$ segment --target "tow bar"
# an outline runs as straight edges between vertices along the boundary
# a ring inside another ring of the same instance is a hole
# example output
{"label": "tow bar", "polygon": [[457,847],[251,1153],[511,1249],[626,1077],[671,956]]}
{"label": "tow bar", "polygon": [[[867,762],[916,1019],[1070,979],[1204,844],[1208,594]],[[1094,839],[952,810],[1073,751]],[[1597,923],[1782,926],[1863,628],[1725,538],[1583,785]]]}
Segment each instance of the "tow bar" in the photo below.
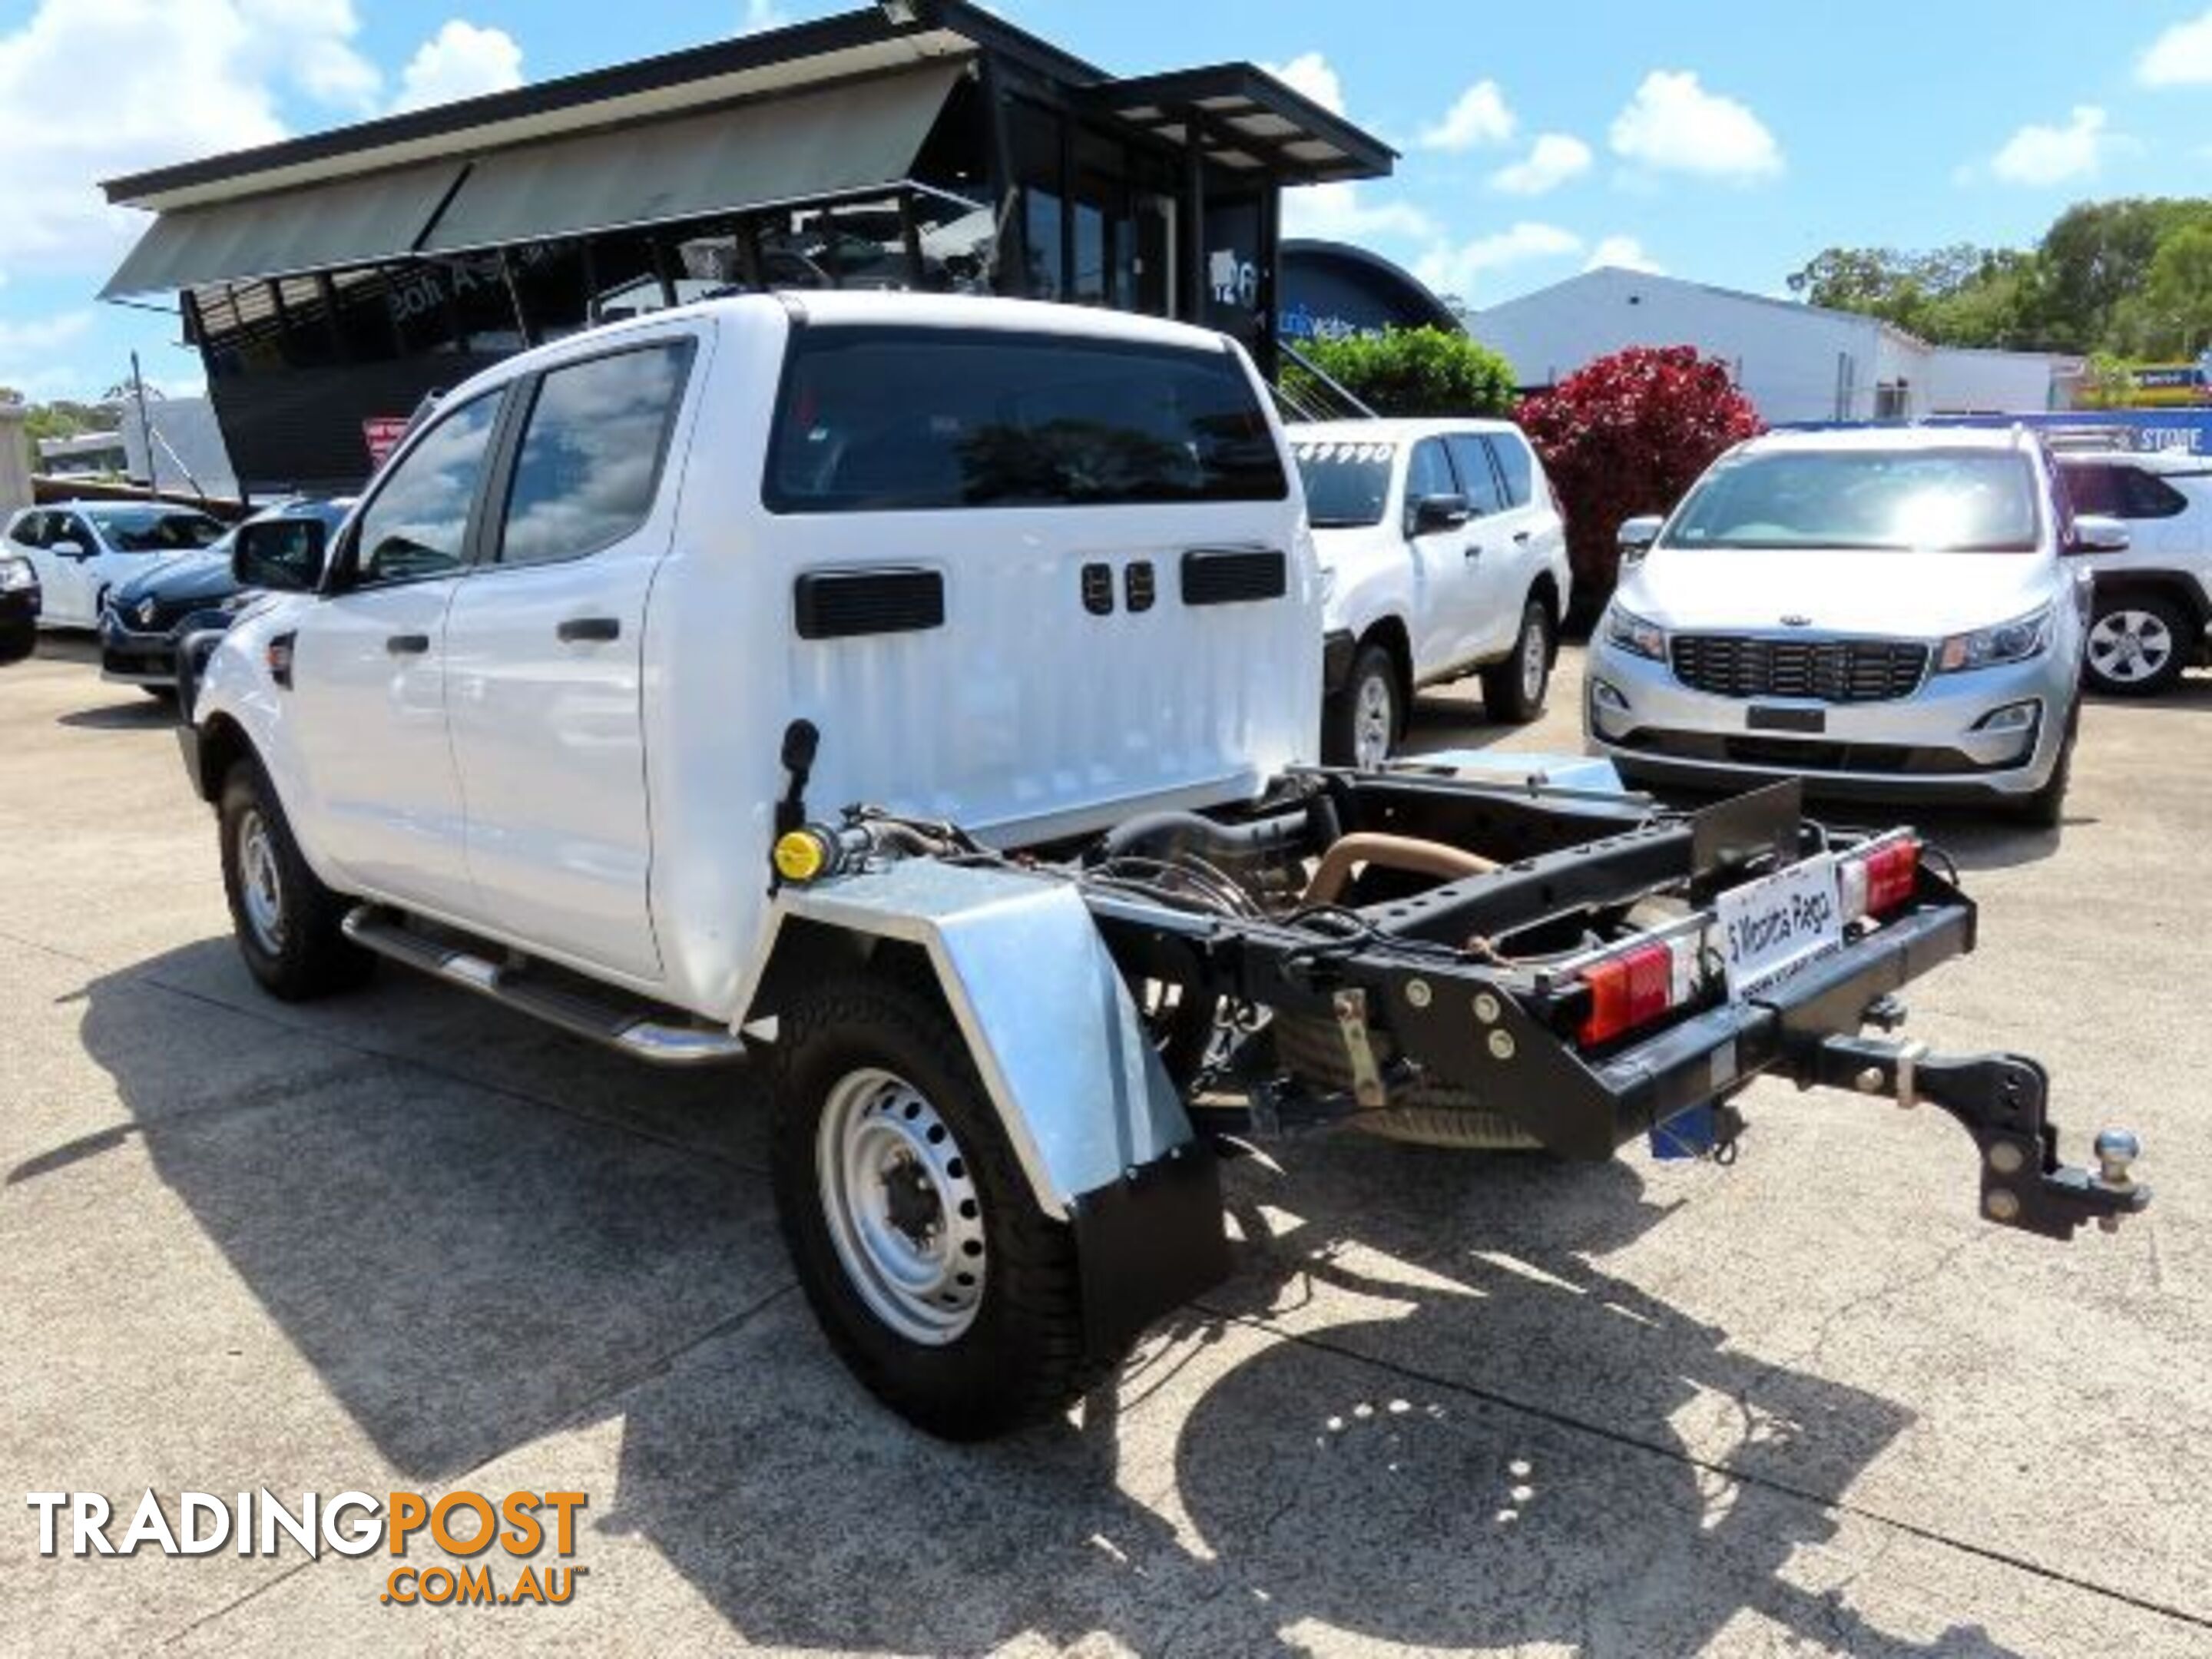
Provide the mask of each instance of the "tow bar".
{"label": "tow bar", "polygon": [[2152,1188],[2132,1179],[2129,1170],[2140,1153],[2139,1138],[2125,1129],[2106,1128],[2095,1137],[2096,1171],[2065,1165],[2059,1162],[2057,1127],[2045,1119],[2049,1076],[2039,1061],[2008,1053],[1950,1057],[1930,1054],[1923,1043],[1832,1034],[1805,1047],[1799,1079],[1802,1086],[1830,1086],[1893,1099],[1909,1109],[1924,1101],[1945,1110],[1972,1135],[1980,1154],[1982,1215],[1994,1222],[2063,1241],[2093,1218],[2105,1232],[2117,1231],[2122,1217],[2147,1208]]}

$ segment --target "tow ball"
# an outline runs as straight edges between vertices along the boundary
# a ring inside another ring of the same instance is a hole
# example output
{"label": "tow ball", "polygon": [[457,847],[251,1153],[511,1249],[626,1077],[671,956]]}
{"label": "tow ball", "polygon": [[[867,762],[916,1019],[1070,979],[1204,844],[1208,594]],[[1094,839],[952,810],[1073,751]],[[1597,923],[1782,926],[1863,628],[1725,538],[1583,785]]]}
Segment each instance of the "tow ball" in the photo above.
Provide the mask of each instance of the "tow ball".
{"label": "tow ball", "polygon": [[2095,1170],[2063,1164],[2058,1158],[2058,1128],[2046,1119],[2049,1076],[2039,1061],[2005,1053],[1956,1057],[1931,1054],[1923,1043],[1832,1034],[1811,1047],[1802,1081],[1891,1098],[1909,1109],[1924,1102],[1947,1112],[1972,1135],[1981,1157],[1980,1212],[1990,1221],[2063,1240],[2088,1220],[2107,1232],[2117,1231],[2122,1218],[2146,1209],[2152,1190],[2130,1175],[2142,1148],[2137,1136],[2124,1128],[2106,1128],[2094,1138]]}

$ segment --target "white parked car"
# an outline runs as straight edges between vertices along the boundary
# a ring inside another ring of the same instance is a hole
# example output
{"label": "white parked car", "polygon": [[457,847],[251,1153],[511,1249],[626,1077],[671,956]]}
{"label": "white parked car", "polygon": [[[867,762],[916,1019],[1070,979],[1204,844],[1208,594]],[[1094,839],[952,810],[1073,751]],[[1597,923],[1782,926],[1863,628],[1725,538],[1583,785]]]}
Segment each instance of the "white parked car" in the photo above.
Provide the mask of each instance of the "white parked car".
{"label": "white parked car", "polygon": [[2129,547],[2088,556],[2084,562],[2094,574],[2095,598],[2083,671],[2089,684],[2099,691],[2124,696],[2153,696],[2172,687],[2186,667],[2212,663],[2212,459],[2182,452],[2062,453],[2058,463],[2075,513],[2103,515],[2127,525]]}
{"label": "white parked car", "polygon": [[[1659,1124],[1697,1146],[1730,1140],[1742,1117],[1724,1102],[1764,1071],[1936,1101],[1974,1134],[1993,1220],[2057,1237],[2143,1206],[2118,1141],[2095,1175],[2057,1167],[2039,1076],[2014,1055],[1942,1062],[1858,1034],[1876,997],[1972,944],[1972,908],[1906,834],[1808,836],[1792,801],[1740,802],[1711,833],[1622,793],[1435,765],[1377,772],[1312,766],[1322,668],[1319,577],[1288,448],[1252,363],[1223,337],[1144,317],[1006,300],[845,292],[734,297],[592,330],[506,361],[458,388],[405,440],[334,535],[313,520],[241,526],[234,574],[261,591],[180,688],[187,768],[217,814],[224,886],[246,968],[280,998],[337,991],[387,957],[647,1061],[684,1066],[767,1048],[766,1160],[797,1274],[830,1342],[869,1389],[934,1432],[975,1438],[1054,1414],[1114,1367],[1146,1324],[1230,1272],[1216,1150],[1239,1138],[1334,1122],[1443,1146],[1534,1146],[1597,1160]],[[1830,895],[1819,933],[1771,926],[1814,891]]]}
{"label": "white parked car", "polygon": [[1715,462],[1668,519],[1633,519],[1621,527],[1621,581],[1592,640],[1586,680],[1585,726],[1593,747],[1634,780],[1725,787],[1799,775],[1813,791],[1884,799],[2002,802],[2046,826],[2058,823],[2069,775],[2091,589],[2084,554],[2125,549],[2127,527],[2108,518],[2067,515],[2049,453],[2022,430],[1878,429],[1770,434],[1738,446]]}
{"label": "white parked car", "polygon": [[1562,519],[1540,465],[1521,431],[1508,421],[1470,420],[1351,420],[1290,427],[1323,572],[1327,635],[1323,756],[1334,763],[1375,767],[1388,757],[1403,732],[1416,690],[1478,672],[1491,717],[1521,723],[1540,714],[1571,584]]}
{"label": "white parked car", "polygon": [[225,526],[204,513],[161,504],[79,501],[31,508],[17,513],[9,520],[2,552],[18,555],[32,564],[44,593],[40,626],[88,629],[97,627],[108,589],[148,571],[157,561],[206,548],[225,534]]}

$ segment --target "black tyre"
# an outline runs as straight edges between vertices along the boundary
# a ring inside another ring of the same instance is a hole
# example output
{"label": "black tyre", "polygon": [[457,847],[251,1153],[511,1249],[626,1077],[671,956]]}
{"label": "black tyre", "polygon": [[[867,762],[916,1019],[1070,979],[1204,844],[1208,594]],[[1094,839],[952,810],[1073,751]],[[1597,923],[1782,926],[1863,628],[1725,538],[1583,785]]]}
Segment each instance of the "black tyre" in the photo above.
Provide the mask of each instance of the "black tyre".
{"label": "black tyre", "polygon": [[2078,739],[2081,700],[2077,694],[2069,711],[2066,731],[2054,769],[2044,787],[2021,801],[2017,810],[2021,820],[2039,829],[2056,830],[2063,827],[2064,805],[2070,785],[2071,763]]}
{"label": "black tyre", "polygon": [[1533,598],[1528,600],[1511,653],[1504,659],[1484,669],[1480,674],[1485,708],[1492,720],[1512,724],[1528,724],[1543,714],[1554,653],[1553,629],[1549,611],[1542,602]]}
{"label": "black tyre", "polygon": [[1395,659],[1383,646],[1370,642],[1358,648],[1346,686],[1328,701],[1324,712],[1322,750],[1326,763],[1372,770],[1381,767],[1394,750],[1403,727],[1407,708],[1406,691]]}
{"label": "black tyre", "polygon": [[927,1431],[954,1441],[983,1440],[1051,1417],[1079,1397],[1121,1356],[1086,1354],[1073,1231],[1040,1210],[953,1020],[931,994],[916,988],[864,973],[817,986],[779,1017],[770,1159],[780,1220],[803,1288],[830,1342],[862,1383],[890,1408]]}
{"label": "black tyre", "polygon": [[2164,595],[2139,592],[2099,594],[2087,642],[2083,667],[2087,683],[2099,692],[2124,696],[2152,696],[2166,691],[2179,679],[2187,664],[2192,630],[2180,606]]}
{"label": "black tyre", "polygon": [[220,799],[221,862],[226,893],[241,955],[256,979],[270,994],[286,1000],[310,1000],[360,985],[374,969],[374,957],[344,938],[340,925],[351,901],[327,888],[316,878],[301,854],[273,787],[258,763],[241,760],[228,774]]}
{"label": "black tyre", "polygon": [[156,702],[165,704],[173,704],[178,699],[178,689],[173,685],[143,685],[139,688],[144,694]]}

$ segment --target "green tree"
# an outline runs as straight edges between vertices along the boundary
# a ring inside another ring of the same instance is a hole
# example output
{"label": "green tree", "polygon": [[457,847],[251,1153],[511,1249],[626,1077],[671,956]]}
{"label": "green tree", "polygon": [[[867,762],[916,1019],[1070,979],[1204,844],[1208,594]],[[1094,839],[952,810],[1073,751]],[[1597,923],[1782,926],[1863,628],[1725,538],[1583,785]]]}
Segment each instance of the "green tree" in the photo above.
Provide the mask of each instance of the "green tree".
{"label": "green tree", "polygon": [[2154,331],[2154,349],[2172,359],[2188,359],[2212,342],[2212,222],[2193,222],[2178,227],[2161,239],[2151,261],[2142,295]]}
{"label": "green tree", "polygon": [[[1382,334],[1302,343],[1297,349],[1316,368],[1384,416],[1503,416],[1511,413],[1517,391],[1512,369],[1504,356],[1456,331],[1425,326],[1413,329],[1392,329]],[[1295,363],[1283,372],[1286,389],[1301,401],[1325,406],[1333,400]]]}
{"label": "green tree", "polygon": [[2041,342],[2050,349],[2084,351],[2125,347],[2122,335],[2130,326],[2140,331],[2146,318],[2128,303],[2144,295],[2160,246],[2172,234],[2192,225],[2212,224],[2212,200],[2199,198],[2121,198],[2105,202],[2078,204],[2060,216],[2039,244],[2034,315]]}
{"label": "green tree", "polygon": [[2110,352],[2092,353],[2086,361],[2080,395],[2083,406],[2092,408],[2117,408],[2126,406],[2133,392],[2133,380],[2126,361]]}

